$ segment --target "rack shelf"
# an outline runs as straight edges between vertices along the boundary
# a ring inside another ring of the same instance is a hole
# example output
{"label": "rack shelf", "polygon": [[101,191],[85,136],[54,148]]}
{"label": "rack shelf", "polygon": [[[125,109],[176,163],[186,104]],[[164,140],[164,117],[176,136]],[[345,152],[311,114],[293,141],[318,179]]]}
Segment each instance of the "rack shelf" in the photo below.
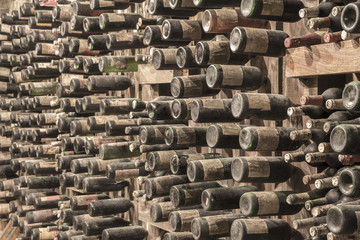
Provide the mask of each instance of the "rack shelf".
{"label": "rack shelf", "polygon": [[358,63],[360,60],[360,45],[359,40],[348,40],[336,43],[322,44],[305,47],[301,47],[288,50],[285,60],[286,69],[285,73],[286,77],[294,77],[303,78],[323,75],[342,74],[360,72],[360,66]]}

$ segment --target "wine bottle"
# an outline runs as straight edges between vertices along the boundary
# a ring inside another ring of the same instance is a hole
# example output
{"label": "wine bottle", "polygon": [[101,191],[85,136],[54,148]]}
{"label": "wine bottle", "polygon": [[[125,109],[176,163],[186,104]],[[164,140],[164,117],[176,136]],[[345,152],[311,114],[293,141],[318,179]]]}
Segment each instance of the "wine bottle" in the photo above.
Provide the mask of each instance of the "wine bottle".
{"label": "wine bottle", "polygon": [[230,49],[230,41],[201,41],[196,44],[195,53],[195,60],[198,65],[221,64],[234,64],[232,65],[240,64],[242,65],[248,62],[252,57],[248,55],[244,54],[232,53]]}
{"label": "wine bottle", "polygon": [[359,206],[357,205],[336,205],[338,206],[334,206],[327,212],[326,221],[328,229],[332,232],[339,235],[352,235],[357,233],[359,228],[357,222],[358,222],[357,217],[357,213],[359,210]]}
{"label": "wine bottle", "polygon": [[205,33],[201,25],[201,21],[195,20],[184,20],[172,19],[168,19],[163,21],[162,28],[162,35],[165,40],[182,41],[188,41],[205,40],[214,38],[215,34],[209,33]]}
{"label": "wine bottle", "polygon": [[[342,194],[338,188],[334,188],[327,192],[325,196],[310,200],[307,200],[305,203],[305,209],[309,211],[311,211],[311,209],[317,206],[320,206],[328,204],[335,203],[340,200],[340,198]],[[320,189],[318,190],[323,190],[327,191],[327,189]],[[313,191],[315,191],[314,189]]]}
{"label": "wine bottle", "polygon": [[359,22],[357,19],[358,15],[359,15],[357,11],[359,10],[359,4],[358,4],[355,2],[354,2],[346,5],[342,11],[340,19],[342,29],[346,31],[346,32],[355,33],[359,33],[360,31],[360,27]]}
{"label": "wine bottle", "polygon": [[124,189],[125,187],[129,186],[129,182],[127,181],[122,181],[116,182],[105,177],[100,176],[98,177],[86,177],[83,181],[83,189],[85,193],[99,192],[120,191]]}
{"label": "wine bottle", "polygon": [[224,214],[226,215],[221,215],[209,216],[194,218],[191,223],[191,232],[194,239],[206,239],[226,237],[230,237],[230,229],[231,225],[235,220],[244,217],[240,214]]}
{"label": "wine bottle", "polygon": [[319,6],[304,8],[299,10],[299,16],[302,18],[310,18],[321,17],[325,17],[329,16],[332,12],[332,9],[338,5],[334,2],[323,2],[318,5]]}
{"label": "wine bottle", "polygon": [[30,189],[50,188],[55,188],[59,187],[59,178],[56,176],[48,176],[44,177],[29,177],[27,180],[27,187]]}
{"label": "wine bottle", "polygon": [[59,210],[55,209],[44,209],[46,210],[41,210],[33,211],[26,213],[26,219],[28,223],[33,223],[50,222],[54,221],[58,218]]}
{"label": "wine bottle", "polygon": [[168,219],[169,214],[173,211],[178,210],[178,208],[174,207],[171,202],[165,201],[167,202],[158,202],[152,203],[150,207],[150,217],[153,222],[156,222],[167,221]]}
{"label": "wine bottle", "polygon": [[304,4],[300,1],[295,0],[293,1],[279,1],[274,4],[261,0],[258,1],[246,0],[241,3],[240,7],[242,15],[247,18],[265,19],[268,20],[288,22],[295,22],[300,20],[299,13],[298,15],[299,10],[304,8]]}
{"label": "wine bottle", "polygon": [[108,50],[106,45],[106,41],[107,37],[106,35],[90,35],[88,38],[88,43],[89,49],[94,50]]}
{"label": "wine bottle", "polygon": [[129,88],[133,84],[132,80],[127,77],[114,75],[115,76],[90,76],[88,79],[88,90],[92,92],[106,92],[112,90],[125,90]]}
{"label": "wine bottle", "polygon": [[342,194],[346,195],[347,196],[354,196],[356,197],[360,195],[360,189],[358,185],[358,181],[360,174],[360,169],[359,169],[355,166],[351,168],[346,168],[341,171],[338,182],[339,182],[339,188]]}
{"label": "wine bottle", "polygon": [[172,147],[181,148],[186,148],[192,146],[207,146],[206,139],[206,134],[207,128],[205,127],[197,127],[177,126],[169,126],[165,131],[165,142],[168,146]]}
{"label": "wine bottle", "polygon": [[189,181],[186,175],[165,175],[167,176],[163,176],[152,178],[147,178],[144,183],[145,184],[144,186],[147,198],[151,199],[155,197],[156,196],[161,196],[169,194],[170,190],[170,189],[173,185],[184,184],[189,182]]}
{"label": "wine bottle", "polygon": [[136,25],[138,21],[139,18],[141,18],[141,15],[135,14],[126,14],[108,13],[104,13],[100,15],[99,23],[102,30],[111,31],[115,31],[131,29],[136,29]]}
{"label": "wine bottle", "polygon": [[285,162],[289,163],[292,162],[301,162],[305,161],[305,157],[307,153],[313,153],[318,151],[317,145],[316,143],[312,143],[307,146],[306,147],[303,151],[298,152],[286,153],[284,157]]}
{"label": "wine bottle", "polygon": [[116,50],[135,49],[145,48],[148,47],[144,45],[143,40],[144,36],[139,34],[133,33],[116,33],[114,34],[108,34],[107,37],[106,41],[106,45],[109,50]]}
{"label": "wine bottle", "polygon": [[102,233],[102,231],[106,229],[107,228],[122,227],[129,226],[130,224],[131,223],[119,217],[105,217],[107,218],[93,219],[84,222],[82,226],[82,230],[83,230],[86,236],[98,235]]}
{"label": "wine bottle", "polygon": [[178,98],[200,97],[205,96],[212,96],[217,95],[220,91],[220,89],[212,89],[207,86],[206,81],[206,76],[207,75],[204,74],[200,75],[191,75],[187,76],[175,77],[171,80],[170,86],[170,90],[173,97]]}
{"label": "wine bottle", "polygon": [[199,153],[189,153],[187,154],[173,155],[170,160],[170,168],[173,174],[179,175],[182,174],[186,173],[188,163],[195,160],[206,159],[222,158],[224,157],[220,154],[216,153],[207,153],[203,154]]}
{"label": "wine bottle", "polygon": [[288,191],[275,191],[269,192],[263,191],[265,192],[248,192],[242,195],[239,202],[241,211],[242,214],[246,216],[257,216],[286,215],[290,215],[298,213],[302,208],[304,204],[289,205],[286,201],[287,196],[293,193]]}
{"label": "wine bottle", "polygon": [[311,18],[307,23],[307,27],[310,29],[317,29],[328,28],[332,30],[334,32],[341,31],[342,29],[341,22],[341,18],[339,17],[334,17],[330,15],[331,16],[325,17]]}
{"label": "wine bottle", "polygon": [[130,6],[129,2],[110,1],[106,0],[91,0],[90,3],[90,8],[93,10],[110,10],[125,9],[129,7]]}
{"label": "wine bottle", "polygon": [[[285,55],[286,49],[284,45],[284,40],[289,37],[285,32],[274,30],[270,30],[251,28],[240,27],[236,27],[231,31],[230,42],[230,48],[233,53],[238,53],[256,55],[266,56],[273,57],[281,57]],[[246,2],[245,0],[242,4]]]}
{"label": "wine bottle", "polygon": [[231,110],[234,117],[242,119],[246,118],[250,118],[272,120],[283,120],[287,117],[286,110],[293,105],[289,98],[283,95],[275,94],[244,93],[239,93],[234,95],[231,105]]}
{"label": "wine bottle", "polygon": [[231,124],[223,125],[215,124],[209,126],[206,133],[206,140],[209,147],[216,148],[238,148],[239,150],[240,146],[238,140],[241,129],[245,127],[246,126],[241,125]]}
{"label": "wine bottle", "polygon": [[305,106],[293,107],[289,107],[287,111],[287,115],[290,117],[308,116],[312,119],[321,119],[329,117],[330,113],[324,111],[320,106],[304,105]]}
{"label": "wine bottle", "polygon": [[209,88],[214,89],[235,89],[247,91],[256,90],[262,86],[265,83],[266,79],[263,75],[260,69],[256,67],[247,66],[227,65],[223,65],[215,64],[208,67],[206,73],[206,82]]}
{"label": "wine bottle", "polygon": [[56,19],[58,21],[64,22],[62,21],[70,21],[73,15],[73,13],[72,6],[67,4],[66,5],[62,5],[54,6],[52,10],[52,19],[55,23]]}
{"label": "wine bottle", "polygon": [[99,24],[100,20],[100,18],[98,17],[86,17],[83,19],[82,26],[83,31],[88,32],[94,33],[101,32],[101,29]]}
{"label": "wine bottle", "polygon": [[340,162],[344,165],[354,165],[354,163],[356,163],[360,161],[359,155],[347,155],[339,154],[338,157],[339,162]]}
{"label": "wine bottle", "polygon": [[231,171],[232,177],[235,181],[240,182],[252,182],[250,183],[259,182],[282,182],[286,181],[290,178],[293,173],[294,169],[290,164],[286,163],[282,157],[240,157],[234,159],[231,164]]}
{"label": "wine bottle", "polygon": [[313,189],[313,190],[306,192],[293,194],[289,194],[286,199],[286,201],[289,205],[304,204],[308,201],[311,200],[321,198],[326,196],[326,194],[330,191],[327,189]]}
{"label": "wine bottle", "polygon": [[58,202],[62,201],[66,201],[70,199],[67,196],[63,195],[55,195],[53,196],[41,197],[37,197],[36,196],[34,205],[35,209],[39,210],[40,209],[57,208],[58,206]]}
{"label": "wine bottle", "polygon": [[198,11],[199,10],[189,9],[183,9],[185,8],[179,9],[171,9],[171,8],[168,1],[166,0],[149,0],[147,10],[149,14],[154,15],[173,16],[187,16],[187,17],[196,15]]}
{"label": "wine bottle", "polygon": [[181,155],[195,153],[194,151],[190,150],[171,150],[167,151],[162,151],[148,152],[146,157],[146,161],[150,170],[153,171],[168,170],[170,167],[170,162],[171,158],[175,155]]}
{"label": "wine bottle", "polygon": [[239,201],[242,195],[247,192],[253,191],[257,191],[257,188],[254,186],[237,186],[235,187],[227,187],[213,188],[204,190],[201,196],[201,200],[202,206],[205,210],[210,211],[218,210],[235,209],[239,208]]}
{"label": "wine bottle", "polygon": [[231,110],[232,99],[196,99],[193,103],[191,110],[191,117],[193,121],[198,122],[238,122],[239,120],[233,117],[233,113],[232,115]]}
{"label": "wine bottle", "polygon": [[317,226],[321,224],[325,224],[326,222],[326,216],[321,216],[323,217],[317,217],[307,218],[295,220],[293,222],[293,226],[295,230],[307,228],[314,226]]}
{"label": "wine bottle", "polygon": [[99,65],[99,70],[102,72],[137,72],[138,70],[138,64],[144,64],[147,62],[139,61],[135,61],[135,57],[133,56],[105,56],[100,58]]}
{"label": "wine bottle", "polygon": [[188,178],[191,182],[210,181],[224,179],[231,179],[231,163],[236,158],[221,158],[219,159],[196,160],[195,160],[188,163],[187,170],[187,174]]}
{"label": "wine bottle", "polygon": [[[326,119],[320,119],[316,120],[310,119],[306,124],[309,129],[313,128],[317,128],[321,129],[322,128],[326,133],[330,133],[332,130],[332,129],[337,125],[333,125],[333,122],[337,122],[338,123],[337,126],[338,125],[343,122],[354,119],[355,116],[350,113],[346,111],[336,111],[329,115],[330,116]],[[327,128],[329,127],[324,127],[325,124],[331,124],[328,126],[332,128],[330,129]],[[356,122],[356,119],[353,121]]]}
{"label": "wine bottle", "polygon": [[253,240],[258,239],[263,237],[269,240],[283,240],[290,239],[293,234],[293,230],[287,222],[283,220],[279,219],[238,219],[232,222],[230,231],[231,233],[231,238],[233,239],[246,240],[244,239]]}
{"label": "wine bottle", "polygon": [[162,31],[162,26],[160,25],[150,25],[145,27],[143,41],[144,45],[149,46],[159,47],[178,46],[183,46],[189,43],[191,42],[189,41],[181,41],[171,40],[173,39],[166,40],[163,38]]}
{"label": "wine bottle", "polygon": [[238,26],[258,28],[264,28],[267,22],[263,20],[249,19],[243,17],[239,9],[209,9],[204,11],[202,18],[202,24],[203,30],[207,33],[231,33],[232,29]]}
{"label": "wine bottle", "polygon": [[328,89],[324,91],[321,95],[306,96],[302,96],[300,99],[300,103],[303,105],[310,105],[321,106],[325,111],[329,111],[328,110],[325,105],[327,100],[334,99],[340,99],[342,95],[342,90],[338,88],[328,88]]}
{"label": "wine bottle", "polygon": [[105,240],[113,240],[117,238],[129,238],[129,237],[133,240],[141,240],[147,237],[148,233],[149,232],[142,227],[140,226],[125,226],[127,227],[109,228],[103,230],[102,235],[102,239]]}
{"label": "wine bottle", "polygon": [[136,124],[136,120],[130,119],[121,119],[117,120],[107,121],[105,125],[105,129],[107,136],[120,136],[125,135],[125,128],[128,126],[135,126]]}
{"label": "wine bottle", "polygon": [[312,33],[308,34],[298,37],[289,37],[284,40],[284,44],[286,48],[295,48],[303,46],[308,46],[313,45],[320,44],[324,42],[324,37],[327,32],[323,31],[319,31]]}
{"label": "wine bottle", "polygon": [[153,67],[157,70],[168,70],[175,69],[178,67],[176,61],[176,57],[177,49],[155,49],[152,56],[152,63]]}
{"label": "wine bottle", "polygon": [[290,139],[294,141],[297,140],[311,140],[317,143],[325,142],[329,142],[330,138],[330,134],[325,133],[322,129],[307,129],[303,130],[297,130],[290,132]]}
{"label": "wine bottle", "polygon": [[[133,105],[133,101],[138,100],[135,98],[117,98],[113,99],[102,99],[101,101],[99,110],[102,115],[119,114],[128,114],[132,109],[133,111],[132,103]],[[111,120],[116,120],[114,119],[108,119]]]}
{"label": "wine bottle", "polygon": [[194,68],[200,68],[203,66],[200,66],[196,63],[195,58],[195,46],[182,46],[178,48],[176,52],[176,63],[178,68],[182,69],[189,68],[189,69]]}
{"label": "wine bottle", "polygon": [[324,36],[324,41],[325,43],[338,42],[342,40],[342,32],[344,31],[336,31],[338,32],[330,33],[326,33]]}
{"label": "wine bottle", "polygon": [[193,209],[191,210],[184,210],[174,211],[169,214],[168,220],[170,227],[171,231],[178,232],[186,232],[191,230],[191,221],[195,218],[210,216],[221,215],[225,214],[225,212],[223,211],[206,211],[202,209]]}
{"label": "wine bottle", "polygon": [[131,152],[129,148],[129,145],[133,142],[119,142],[117,143],[111,143],[103,144],[100,146],[99,153],[99,157],[104,160],[109,159],[119,158],[136,157],[142,154],[138,151]]}
{"label": "wine bottle", "polygon": [[93,201],[88,204],[88,211],[89,215],[93,217],[96,216],[101,216],[114,214],[127,212],[129,209],[133,207],[133,203],[128,199],[124,198],[111,198],[113,199],[109,199],[97,200]]}
{"label": "wine bottle", "polygon": [[195,205],[201,204],[201,195],[204,190],[208,189],[222,187],[218,183],[214,181],[213,182],[208,182],[194,183],[182,184],[170,187],[170,194],[169,192],[170,199],[174,207],[194,206]]}
{"label": "wine bottle", "polygon": [[161,101],[157,100],[156,102],[155,100],[148,103],[146,107],[147,110],[149,115],[149,118],[153,120],[168,120],[173,119],[171,115],[171,105],[172,101]]}
{"label": "wine bottle", "polygon": [[242,129],[239,136],[239,142],[242,149],[249,151],[280,151],[278,150],[285,151],[289,151],[298,149],[303,143],[303,141],[292,141],[290,138],[290,132],[294,130],[293,128],[273,127],[247,127]]}
{"label": "wine bottle", "polygon": [[336,152],[351,154],[355,154],[359,152],[360,148],[356,145],[358,132],[360,128],[358,125],[352,125],[343,124],[336,126],[332,131],[330,137],[330,142],[332,149]]}
{"label": "wine bottle", "polygon": [[172,102],[171,107],[171,114],[174,119],[183,120],[190,120],[191,118],[191,108],[193,104],[194,100],[194,99],[189,98],[187,99],[177,99]]}

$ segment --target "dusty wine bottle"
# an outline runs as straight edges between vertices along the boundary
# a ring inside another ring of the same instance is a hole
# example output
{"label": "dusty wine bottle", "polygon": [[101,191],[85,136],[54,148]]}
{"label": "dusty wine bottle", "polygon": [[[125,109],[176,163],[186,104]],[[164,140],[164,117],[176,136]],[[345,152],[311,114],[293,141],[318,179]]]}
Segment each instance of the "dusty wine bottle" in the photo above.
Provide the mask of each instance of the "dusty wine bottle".
{"label": "dusty wine bottle", "polygon": [[240,182],[277,182],[282,182],[286,181],[290,178],[293,173],[294,169],[290,164],[286,163],[282,157],[240,157],[233,160],[231,166],[231,171],[232,177],[235,181]]}
{"label": "dusty wine bottle", "polygon": [[191,110],[191,117],[193,121],[198,122],[238,122],[239,120],[233,117],[233,115],[231,112],[231,107],[232,99],[196,99],[193,103]]}
{"label": "dusty wine bottle", "polygon": [[221,64],[240,64],[242,65],[248,62],[252,57],[244,54],[232,53],[230,47],[230,41],[201,41],[196,44],[195,53],[195,60],[198,65]]}
{"label": "dusty wine bottle", "polygon": [[178,48],[176,52],[176,61],[177,67],[181,69],[188,68],[200,68],[203,66],[200,66],[196,63],[195,58],[195,46],[182,46]]}
{"label": "dusty wine bottle", "polygon": [[143,40],[143,35],[135,33],[114,33],[112,34],[108,34],[107,37],[106,41],[106,45],[109,50],[117,50],[132,49],[137,49],[144,48],[148,47],[144,45]]}
{"label": "dusty wine bottle", "polygon": [[175,155],[181,155],[195,153],[194,151],[186,149],[187,150],[176,150],[162,151],[148,152],[146,157],[146,161],[150,170],[153,171],[168,170],[170,167],[170,162],[171,158]]}
{"label": "dusty wine bottle", "polygon": [[205,40],[214,38],[215,34],[209,33],[205,33],[201,25],[201,21],[195,20],[184,20],[172,19],[168,19],[163,22],[162,27],[162,35],[165,40],[188,41]]}
{"label": "dusty wine bottle", "polygon": [[99,153],[100,158],[104,160],[109,159],[119,158],[136,157],[140,155],[141,154],[139,151],[135,151],[131,152],[129,148],[130,144],[134,142],[119,142],[117,143],[111,143],[103,144],[100,146]]}
{"label": "dusty wine bottle", "polygon": [[343,124],[336,126],[332,131],[330,136],[330,140],[331,148],[336,152],[351,154],[355,154],[359,152],[360,150],[359,146],[357,144],[357,138],[360,127],[356,125],[352,125]]}
{"label": "dusty wine bottle", "polygon": [[127,212],[129,209],[133,207],[133,205],[129,199],[123,198],[112,198],[114,199],[109,199],[97,200],[93,201],[88,204],[88,212],[91,217],[98,216],[110,215],[114,214]]}
{"label": "dusty wine bottle", "polygon": [[140,61],[135,61],[135,57],[133,56],[105,56],[100,58],[99,65],[99,70],[102,72],[137,72],[138,70],[138,65],[141,64],[146,64],[146,62]]}
{"label": "dusty wine bottle", "polygon": [[131,29],[136,29],[136,25],[138,21],[139,18],[141,18],[141,15],[135,14],[126,14],[108,13],[104,13],[100,15],[99,24],[101,29],[104,30],[111,31],[115,31]]}
{"label": "dusty wine bottle", "polygon": [[263,191],[265,192],[249,192],[242,195],[240,199],[239,206],[240,204],[241,213],[246,216],[257,216],[280,215],[290,215],[298,213],[302,208],[304,204],[289,205],[286,201],[287,196],[293,193],[289,191],[274,191],[270,192]]}
{"label": "dusty wine bottle", "polygon": [[83,181],[83,188],[84,192],[88,193],[95,192],[101,192],[106,191],[104,192],[115,191],[120,191],[124,189],[125,187],[129,186],[129,182],[127,181],[121,181],[117,182],[109,179],[106,177],[98,176],[100,177],[86,177]]}
{"label": "dusty wine bottle", "polygon": [[289,205],[304,204],[309,200],[311,200],[321,198],[325,196],[329,191],[328,189],[313,189],[313,190],[306,192],[293,194],[289,194],[286,199],[286,201]]}
{"label": "dusty wine bottle", "polygon": [[330,134],[326,133],[321,129],[306,129],[302,130],[297,130],[290,132],[290,139],[294,141],[295,140],[311,140],[317,143],[325,142],[329,142],[330,138]]}
{"label": "dusty wine bottle", "polygon": [[239,93],[234,95],[231,105],[231,110],[234,117],[242,119],[246,118],[255,119],[278,120],[284,120],[287,116],[287,109],[293,105],[289,98],[283,95],[275,94],[268,94],[246,93]]}
{"label": "dusty wine bottle", "polygon": [[188,179],[192,182],[209,181],[224,179],[231,179],[231,163],[236,158],[221,158],[219,159],[196,160],[195,160],[188,163],[187,170],[187,175]]}
{"label": "dusty wine bottle", "polygon": [[284,40],[284,44],[286,48],[295,48],[303,46],[308,46],[313,45],[320,44],[324,42],[324,37],[327,32],[323,31],[319,31],[312,33],[308,34],[298,37],[289,37]]}
{"label": "dusty wine bottle", "polygon": [[194,239],[207,239],[225,237],[230,237],[230,229],[231,225],[235,220],[244,217],[240,214],[224,214],[226,215],[221,215],[209,216],[194,218],[191,223],[191,232]]}
{"label": "dusty wine bottle", "polygon": [[82,229],[86,236],[98,235],[101,234],[104,229],[109,228],[120,227],[129,226],[130,224],[131,223],[119,217],[105,217],[103,218],[97,219],[93,219],[86,221],[82,224]]}
{"label": "dusty wine bottle", "polygon": [[285,240],[290,239],[293,234],[293,230],[287,222],[283,220],[279,219],[237,219],[232,223],[230,231],[232,239],[245,240],[245,239],[250,240],[265,238],[269,240]]}
{"label": "dusty wine bottle", "polygon": [[239,208],[239,201],[242,195],[247,192],[257,191],[257,188],[254,186],[237,186],[235,187],[225,187],[206,189],[202,192],[201,199],[202,207],[207,211],[222,210],[231,209],[235,209]]}
{"label": "dusty wine bottle", "polygon": [[105,240],[113,240],[117,238],[122,238],[127,239],[125,238],[130,238],[133,240],[141,240],[147,237],[148,233],[149,232],[142,227],[140,226],[127,226],[123,227],[113,228],[108,228],[102,231],[102,239]]}
{"label": "dusty wine bottle", "polygon": [[207,146],[206,139],[206,134],[207,128],[205,127],[198,127],[176,126],[171,126],[166,129],[165,134],[165,142],[168,146],[173,147],[182,148],[186,148],[192,146]]}
{"label": "dusty wine bottle", "polygon": [[206,73],[206,82],[208,87],[212,89],[235,89],[242,90],[246,91],[255,90],[261,87],[265,82],[266,78],[262,74],[261,70],[256,67],[247,66],[227,65],[221,65],[215,64],[208,67]]}
{"label": "dusty wine bottle", "polygon": [[175,77],[172,80],[170,84],[170,90],[173,97],[178,98],[198,97],[207,96],[212,96],[217,95],[220,91],[220,89],[211,89],[207,86],[206,81],[206,75],[204,74],[202,75],[191,75],[187,76]]}
{"label": "dusty wine bottle", "polygon": [[292,141],[290,138],[290,132],[294,130],[294,128],[272,127],[247,127],[242,129],[240,133],[239,138],[240,145],[244,150],[251,151],[280,151],[278,150],[285,151],[290,151],[298,149],[303,143],[303,141]]}
{"label": "dusty wine bottle", "polygon": [[165,40],[162,35],[162,26],[160,25],[150,25],[145,27],[143,41],[144,45],[149,46],[159,47],[178,46],[183,46],[191,42],[189,41],[183,41],[169,40]]}
{"label": "dusty wine bottle", "polygon": [[358,13],[360,5],[357,3],[353,2],[346,5],[342,11],[341,16],[341,28],[347,32],[354,33],[359,33],[360,31],[360,23],[358,20],[359,13]]}
{"label": "dusty wine bottle", "polygon": [[184,210],[174,211],[169,214],[169,220],[168,220],[170,227],[171,230],[175,232],[183,232],[190,231],[191,229],[191,222],[194,218],[210,216],[226,214],[225,213],[224,211],[206,211],[202,209],[194,209],[192,210]]}
{"label": "dusty wine bottle", "polygon": [[119,76],[115,75],[113,76],[90,76],[88,79],[88,90],[92,92],[106,92],[112,90],[125,90],[129,88],[129,87],[133,85],[133,81],[129,78],[125,76]]}
{"label": "dusty wine bottle", "polygon": [[125,128],[129,126],[135,126],[137,125],[136,120],[130,119],[121,119],[117,120],[107,121],[105,125],[105,131],[108,137],[109,136],[121,136],[125,135]]}
{"label": "dusty wine bottle", "polygon": [[155,49],[152,56],[152,63],[153,67],[157,70],[168,70],[175,69],[178,67],[176,61],[176,57],[177,49]]}
{"label": "dusty wine bottle", "polygon": [[66,201],[70,199],[65,195],[53,195],[55,196],[40,197],[36,197],[35,199],[34,206],[36,210],[42,209],[57,208],[58,206],[58,202],[62,201]]}
{"label": "dusty wine bottle", "polygon": [[273,57],[281,57],[285,55],[286,49],[284,45],[284,40],[289,37],[286,33],[281,31],[260,29],[252,28],[236,27],[231,31],[230,42],[230,47],[232,52],[237,53],[256,55],[266,56]]}
{"label": "dusty wine bottle", "polygon": [[230,33],[234,27],[240,26],[245,27],[264,28],[267,22],[264,20],[249,19],[242,16],[241,10],[237,9],[209,9],[204,11],[202,18],[202,27],[205,32],[210,33]]}
{"label": "dusty wine bottle", "polygon": [[165,0],[149,0],[147,10],[151,15],[155,15],[172,16],[193,16],[197,14],[198,10],[182,8],[180,9],[171,9],[169,2]]}
{"label": "dusty wine bottle", "polygon": [[189,181],[186,175],[169,175],[165,176],[157,177],[153,178],[149,178],[145,180],[145,189],[147,198],[151,199],[156,196],[161,196],[169,194],[170,190],[170,189],[173,185],[184,184],[189,182]]}
{"label": "dusty wine bottle", "polygon": [[106,35],[92,35],[88,37],[88,43],[89,49],[94,50],[108,50],[106,45],[106,41],[107,37]]}

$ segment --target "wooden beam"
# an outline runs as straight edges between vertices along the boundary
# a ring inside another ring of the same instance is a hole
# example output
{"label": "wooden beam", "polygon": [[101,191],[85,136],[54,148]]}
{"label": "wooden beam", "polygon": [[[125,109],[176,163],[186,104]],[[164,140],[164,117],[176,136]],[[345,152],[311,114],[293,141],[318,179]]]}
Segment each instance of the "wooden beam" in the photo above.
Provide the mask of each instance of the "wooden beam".
{"label": "wooden beam", "polygon": [[322,75],[342,74],[356,72],[360,72],[360,66],[358,63],[360,59],[360,45],[358,40],[349,40],[347,41],[342,41],[338,43],[333,43],[316,45],[291,49],[287,50],[286,61],[286,77],[310,77]]}

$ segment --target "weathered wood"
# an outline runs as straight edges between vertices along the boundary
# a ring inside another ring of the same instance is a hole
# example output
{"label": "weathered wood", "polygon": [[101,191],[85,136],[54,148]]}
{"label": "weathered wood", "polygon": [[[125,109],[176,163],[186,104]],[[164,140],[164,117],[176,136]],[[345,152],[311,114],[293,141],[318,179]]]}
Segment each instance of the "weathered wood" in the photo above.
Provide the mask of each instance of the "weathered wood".
{"label": "weathered wood", "polygon": [[359,40],[350,40],[346,41],[343,41],[336,43],[323,44],[297,48],[287,50],[286,61],[286,71],[285,73],[286,77],[310,77],[322,75],[337,74],[342,74],[356,72],[360,72],[360,69],[354,62],[358,61],[360,49],[359,48]]}

